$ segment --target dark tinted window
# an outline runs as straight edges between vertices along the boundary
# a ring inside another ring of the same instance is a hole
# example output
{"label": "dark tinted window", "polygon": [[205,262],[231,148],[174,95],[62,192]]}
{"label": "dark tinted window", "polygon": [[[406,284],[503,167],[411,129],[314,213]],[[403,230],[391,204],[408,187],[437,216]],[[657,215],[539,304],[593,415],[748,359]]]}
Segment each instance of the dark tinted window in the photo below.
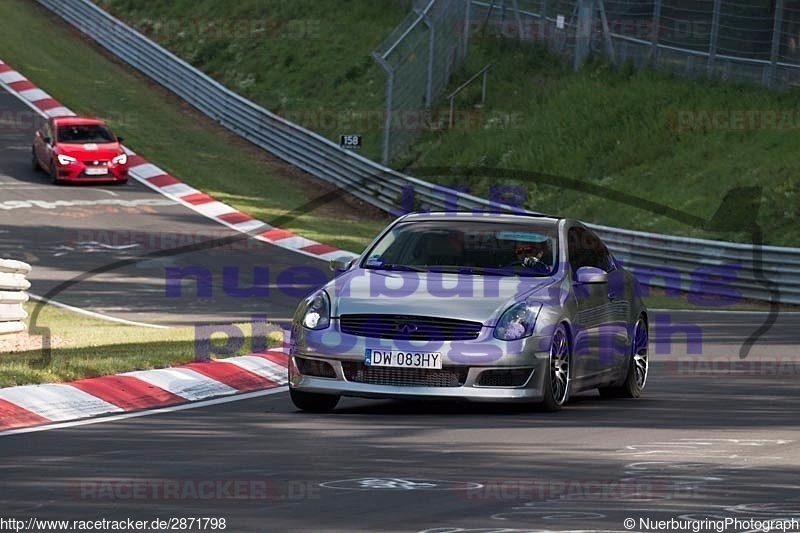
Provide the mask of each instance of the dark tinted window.
{"label": "dark tinted window", "polygon": [[107,127],[102,125],[73,125],[69,126],[60,126],[57,128],[58,134],[57,138],[58,142],[67,143],[108,143],[115,142],[115,137]]}
{"label": "dark tinted window", "polygon": [[583,266],[590,266],[600,268],[608,272],[614,269],[614,262],[607,248],[600,239],[593,231],[580,227],[572,227],[568,233],[568,251],[570,264],[574,270]]}

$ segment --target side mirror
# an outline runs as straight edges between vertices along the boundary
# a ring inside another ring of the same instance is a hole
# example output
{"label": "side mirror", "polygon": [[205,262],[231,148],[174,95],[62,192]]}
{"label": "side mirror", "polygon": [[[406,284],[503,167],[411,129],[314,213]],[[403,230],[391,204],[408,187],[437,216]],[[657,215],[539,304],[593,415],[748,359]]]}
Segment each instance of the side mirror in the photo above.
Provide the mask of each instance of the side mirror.
{"label": "side mirror", "polygon": [[45,136],[44,138],[43,136],[43,141],[47,144],[52,144],[52,139],[49,137]]}
{"label": "side mirror", "polygon": [[120,136],[118,136],[117,139],[118,142],[121,143],[124,141],[124,137]]}
{"label": "side mirror", "polygon": [[349,270],[358,257],[345,256],[341,256],[330,260],[330,269],[335,272],[343,272]]}
{"label": "side mirror", "polygon": [[579,268],[578,268],[575,274],[575,279],[578,284],[591,284],[608,283],[608,273],[599,268],[590,266],[584,266]]}

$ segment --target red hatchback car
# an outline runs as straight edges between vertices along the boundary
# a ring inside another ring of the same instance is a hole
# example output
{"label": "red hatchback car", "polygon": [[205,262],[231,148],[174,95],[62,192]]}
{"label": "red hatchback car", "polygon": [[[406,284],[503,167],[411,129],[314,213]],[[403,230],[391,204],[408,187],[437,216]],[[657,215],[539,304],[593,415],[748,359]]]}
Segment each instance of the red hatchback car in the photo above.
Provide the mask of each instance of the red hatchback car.
{"label": "red hatchback car", "polygon": [[64,116],[51,118],[34,136],[32,151],[32,163],[35,170],[45,169],[50,175],[54,183],[67,182],[108,181],[123,183],[128,181],[128,158],[120,143],[122,139],[117,137],[102,120],[89,117]]}

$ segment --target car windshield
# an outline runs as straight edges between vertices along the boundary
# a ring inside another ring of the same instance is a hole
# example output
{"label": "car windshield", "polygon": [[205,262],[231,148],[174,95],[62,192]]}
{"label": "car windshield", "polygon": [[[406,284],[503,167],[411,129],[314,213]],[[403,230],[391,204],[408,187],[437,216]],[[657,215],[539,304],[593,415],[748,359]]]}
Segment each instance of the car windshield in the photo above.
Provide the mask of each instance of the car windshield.
{"label": "car windshield", "polygon": [[372,247],[360,266],[369,269],[413,271],[424,270],[486,275],[548,276],[556,270],[558,254],[558,242],[556,225],[549,221],[533,219],[529,222],[515,222],[468,220],[460,219],[409,221],[398,224]]}
{"label": "car windshield", "polygon": [[59,126],[57,130],[57,141],[64,143],[73,143],[77,144],[88,143],[110,143],[115,142],[115,137],[106,126],[97,124],[83,124],[79,125]]}

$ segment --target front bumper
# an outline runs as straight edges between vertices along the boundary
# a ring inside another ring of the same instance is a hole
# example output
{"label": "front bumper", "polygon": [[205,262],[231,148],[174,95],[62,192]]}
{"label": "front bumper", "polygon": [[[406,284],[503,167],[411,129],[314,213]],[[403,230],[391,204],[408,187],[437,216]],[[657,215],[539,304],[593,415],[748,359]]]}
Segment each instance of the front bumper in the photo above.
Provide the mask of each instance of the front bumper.
{"label": "front bumper", "polygon": [[[289,387],[304,392],[370,398],[433,398],[509,402],[518,401],[537,402],[542,400],[545,383],[549,386],[550,342],[549,337],[536,335],[516,341],[503,341],[493,338],[493,328],[484,327],[475,339],[457,341],[417,342],[364,337],[341,332],[338,321],[333,320],[330,328],[319,331],[309,330],[294,324],[289,361]],[[443,370],[433,370],[393,367],[365,366],[365,353],[367,349],[430,352],[441,353]]]}
{"label": "front bumper", "polygon": [[[432,370],[388,367],[372,367],[364,365],[366,348],[376,349],[375,343],[391,343],[392,341],[354,337],[347,339],[340,332],[337,339],[339,346],[346,345],[347,349],[325,353],[324,344],[314,337],[314,331],[293,343],[289,364],[289,384],[291,388],[306,392],[356,397],[408,399],[432,398],[506,402],[520,401],[535,402],[543,400],[543,387],[549,383],[549,352],[540,349],[543,339],[535,337],[512,343],[492,339],[490,329],[474,341],[457,343],[444,342],[433,351],[442,353],[443,370]],[[492,357],[474,356],[482,350],[492,353]],[[383,345],[382,349],[404,349],[396,346]]]}
{"label": "front bumper", "polygon": [[76,182],[101,181],[105,182],[126,181],[128,178],[128,169],[127,165],[110,165],[97,168],[104,168],[107,170],[106,174],[87,174],[87,170],[91,172],[90,167],[79,161],[65,165],[56,165],[57,180],[67,182]]}

